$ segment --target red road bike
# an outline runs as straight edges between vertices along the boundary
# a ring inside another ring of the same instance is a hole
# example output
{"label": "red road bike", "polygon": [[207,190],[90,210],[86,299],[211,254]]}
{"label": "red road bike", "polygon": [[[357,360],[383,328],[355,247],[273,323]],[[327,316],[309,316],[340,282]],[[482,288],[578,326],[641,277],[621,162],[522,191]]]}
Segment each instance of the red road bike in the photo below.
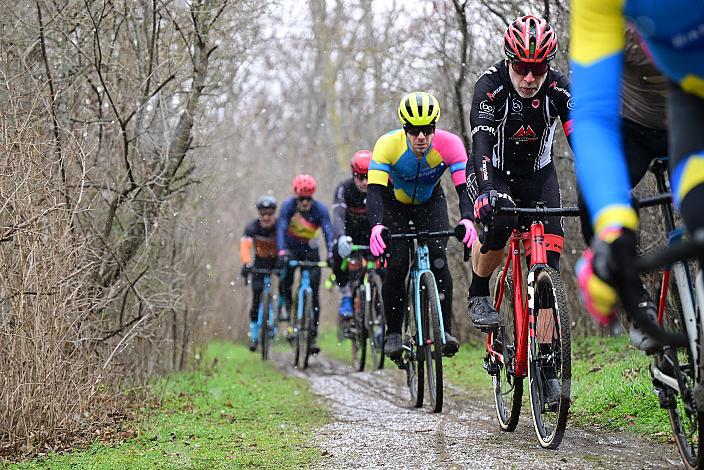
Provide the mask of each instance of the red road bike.
{"label": "red road bike", "polygon": [[[562,251],[563,238],[545,233],[543,221],[548,216],[579,216],[578,208],[549,208],[540,203],[533,208],[495,208],[494,214],[529,216],[532,220],[529,232],[522,233],[515,229],[510,237],[508,255],[503,268],[497,277],[494,295],[495,307],[502,319],[498,330],[489,333],[487,339],[487,353],[484,367],[492,377],[497,416],[502,430],[514,431],[518,423],[524,386],[524,379],[528,377],[528,384],[533,422],[541,447],[554,449],[558,447],[564,434],[570,403],[571,369],[571,348],[569,315],[563,283],[558,272],[547,264],[547,251]],[[526,256],[531,255],[525,283],[523,274],[521,244]],[[491,223],[486,228],[482,251],[487,251],[493,228]],[[559,385],[559,394],[549,393],[548,382],[556,380]]]}

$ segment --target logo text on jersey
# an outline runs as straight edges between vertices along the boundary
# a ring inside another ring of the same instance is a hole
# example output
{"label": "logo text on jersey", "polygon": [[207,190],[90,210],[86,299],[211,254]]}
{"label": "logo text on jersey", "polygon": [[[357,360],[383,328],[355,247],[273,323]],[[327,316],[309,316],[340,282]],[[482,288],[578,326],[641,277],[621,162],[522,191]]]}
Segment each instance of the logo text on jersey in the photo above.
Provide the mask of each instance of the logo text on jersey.
{"label": "logo text on jersey", "polygon": [[478,125],[480,126],[475,126],[472,130],[472,135],[479,131],[484,131],[488,132],[493,135],[497,134],[496,133],[496,129],[490,126],[482,125]]}
{"label": "logo text on jersey", "polygon": [[569,98],[573,97],[572,96],[570,92],[567,89],[557,86],[557,81],[553,81],[549,86],[550,87],[561,93],[562,93]]}
{"label": "logo text on jersey", "polygon": [[503,89],[503,84],[491,92],[487,92],[487,97],[491,100],[493,101],[495,97],[496,94],[500,93]]}
{"label": "logo text on jersey", "polygon": [[523,109],[523,105],[520,100],[519,100],[515,98],[512,101],[512,111],[515,113],[520,113]]}
{"label": "logo text on jersey", "polygon": [[479,106],[480,110],[481,111],[489,113],[493,113],[494,111],[494,106],[490,104],[489,104],[487,100],[482,100]]}
{"label": "logo text on jersey", "polygon": [[482,165],[481,169],[482,177],[483,181],[487,181],[489,180],[488,173],[488,164],[490,160],[488,156],[483,156],[482,159]]}
{"label": "logo text on jersey", "polygon": [[516,132],[512,137],[512,139],[523,142],[533,141],[537,140],[537,136],[533,129],[532,129],[530,125],[526,126],[522,125]]}

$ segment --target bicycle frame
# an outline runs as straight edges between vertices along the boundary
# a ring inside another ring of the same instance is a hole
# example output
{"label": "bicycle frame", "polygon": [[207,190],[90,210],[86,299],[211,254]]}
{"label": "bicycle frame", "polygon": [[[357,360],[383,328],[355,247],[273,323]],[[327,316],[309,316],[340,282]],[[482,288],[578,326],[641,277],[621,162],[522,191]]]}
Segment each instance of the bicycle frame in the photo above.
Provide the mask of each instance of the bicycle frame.
{"label": "bicycle frame", "polygon": [[[272,270],[256,268],[251,271],[252,274],[263,274],[263,286],[261,299],[265,296],[271,294],[271,301],[269,305],[269,325],[271,325],[274,336],[277,329],[277,323],[275,320],[276,314],[275,316],[274,298],[272,292]],[[261,333],[264,322],[264,314],[261,300],[258,306],[257,323],[257,328],[258,340],[261,340]]]}
{"label": "bicycle frame", "polygon": [[[436,295],[438,312],[442,312],[437,287],[433,273],[430,269],[429,252],[427,245],[424,243],[418,243],[414,252],[414,260],[411,267],[410,276],[411,288],[413,289],[414,301],[414,313],[416,317],[416,323],[418,330],[418,344],[421,345],[425,343],[422,325],[420,298],[420,279],[423,274],[427,273],[433,277],[433,283],[436,291]],[[441,314],[439,320],[443,347],[446,342],[445,338],[444,325],[442,316]]]}
{"label": "bicycle frame", "polygon": [[[528,347],[527,334],[535,335],[534,295],[532,291],[532,279],[536,269],[547,265],[547,245],[552,242],[556,244],[557,239],[548,235],[548,241],[544,232],[544,224],[540,221],[533,221],[529,232],[520,232],[514,228],[509,241],[509,253],[501,273],[500,287],[496,302],[495,309],[499,311],[504,294],[504,287],[509,266],[513,270],[514,304],[514,318],[516,342],[516,354],[514,375],[518,377],[528,377]],[[521,242],[531,257],[531,262],[529,267],[527,288],[528,296],[524,296],[523,273],[522,269]],[[487,352],[504,364],[504,356],[493,349],[494,332],[487,334]],[[559,246],[560,252],[563,246]]]}
{"label": "bicycle frame", "polygon": [[[365,299],[366,303],[371,301],[371,291],[369,279],[369,272],[378,268],[375,261],[362,256],[360,259],[361,263],[361,269],[363,270],[363,274],[361,277],[361,285],[364,287]],[[352,245],[353,252],[359,252],[368,250],[370,248],[365,245]],[[341,268],[343,271],[347,270],[350,262],[350,256],[344,258],[341,264]],[[367,317],[364,321],[368,321]]]}
{"label": "bicycle frame", "polygon": [[[288,263],[291,268],[300,268],[301,276],[300,285],[298,291],[297,314],[298,320],[302,319],[303,313],[303,304],[302,300],[305,293],[310,291],[312,294],[312,289],[309,270],[313,268],[319,268],[326,267],[327,263],[316,261],[306,261],[290,260]],[[295,270],[291,270],[291,275],[294,275]]]}
{"label": "bicycle frame", "polygon": [[[303,308],[304,304],[303,300],[306,292],[312,292],[312,288],[310,282],[310,274],[308,269],[301,269],[301,279],[299,288],[298,292],[297,311],[297,316],[298,320],[301,320],[303,316]],[[313,321],[313,319],[310,320]]]}
{"label": "bicycle frame", "polygon": [[[687,263],[679,261],[664,269],[660,289],[660,295],[658,301],[658,324],[662,327],[664,312],[671,274],[674,274],[678,292],[683,312],[684,324],[694,364],[700,366],[700,357],[701,353],[699,343],[697,325],[704,331],[704,316],[697,314],[697,299],[693,290],[692,275]],[[668,240],[668,246],[673,246],[681,242],[685,233],[683,228],[676,226],[670,203],[662,206],[662,214],[665,220]],[[667,185],[663,163],[667,159],[656,162],[651,168],[656,180],[657,189],[661,193],[667,193],[669,189]],[[653,367],[653,377],[673,389],[681,392],[681,387],[677,380],[662,373],[657,367]],[[695,377],[698,381],[700,371],[700,367],[695,367]],[[698,304],[702,305],[702,299],[698,299]],[[696,277],[701,278],[701,273]]]}
{"label": "bicycle frame", "polygon": [[[262,291],[262,296],[272,293],[271,284],[271,274],[267,271],[264,275],[263,281],[264,287]],[[273,295],[271,299],[273,301],[269,303],[269,324],[272,328],[272,331],[277,331],[277,328],[275,320],[275,309],[273,299]],[[260,333],[264,322],[264,317],[263,306],[260,301],[258,308],[258,315],[257,326]]]}

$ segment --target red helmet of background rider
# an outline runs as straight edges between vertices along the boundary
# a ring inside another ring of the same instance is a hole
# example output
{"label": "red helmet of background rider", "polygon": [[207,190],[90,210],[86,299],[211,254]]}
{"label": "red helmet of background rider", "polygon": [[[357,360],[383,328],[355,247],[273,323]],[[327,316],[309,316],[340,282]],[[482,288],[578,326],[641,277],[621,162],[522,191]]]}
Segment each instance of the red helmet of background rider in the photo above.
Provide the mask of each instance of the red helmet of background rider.
{"label": "red helmet of background rider", "polygon": [[556,33],[546,20],[530,15],[516,18],[516,19],[508,28],[504,35],[504,50],[507,57],[510,61],[533,62],[549,62],[556,56],[558,43]]}
{"label": "red helmet of background rider", "polygon": [[372,153],[368,150],[360,150],[355,152],[353,156],[350,161],[351,170],[353,174],[366,175],[370,164]]}
{"label": "red helmet of background rider", "polygon": [[293,192],[299,197],[312,197],[316,189],[316,182],[313,176],[305,174],[299,174],[293,179],[292,186]]}

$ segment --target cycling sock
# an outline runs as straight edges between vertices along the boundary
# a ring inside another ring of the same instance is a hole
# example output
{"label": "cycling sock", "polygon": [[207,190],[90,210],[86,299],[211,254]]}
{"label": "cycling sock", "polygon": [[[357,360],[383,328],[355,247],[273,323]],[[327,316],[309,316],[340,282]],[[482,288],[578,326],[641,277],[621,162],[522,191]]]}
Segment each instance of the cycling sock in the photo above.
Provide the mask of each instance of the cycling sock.
{"label": "cycling sock", "polygon": [[489,284],[491,276],[483,277],[476,274],[472,269],[472,281],[469,290],[469,297],[482,296],[489,296]]}
{"label": "cycling sock", "polygon": [[341,296],[344,297],[351,297],[352,295],[352,291],[350,286],[349,283],[345,284],[345,285],[340,287],[339,291]]}

